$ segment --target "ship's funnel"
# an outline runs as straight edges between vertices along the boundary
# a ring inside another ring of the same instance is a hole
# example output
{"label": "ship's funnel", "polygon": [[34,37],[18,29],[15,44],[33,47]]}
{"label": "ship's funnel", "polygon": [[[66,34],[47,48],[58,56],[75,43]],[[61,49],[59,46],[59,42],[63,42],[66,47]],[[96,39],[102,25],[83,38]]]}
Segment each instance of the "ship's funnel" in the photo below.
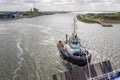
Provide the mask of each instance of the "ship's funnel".
{"label": "ship's funnel", "polygon": [[68,41],[68,35],[66,33],[66,41]]}

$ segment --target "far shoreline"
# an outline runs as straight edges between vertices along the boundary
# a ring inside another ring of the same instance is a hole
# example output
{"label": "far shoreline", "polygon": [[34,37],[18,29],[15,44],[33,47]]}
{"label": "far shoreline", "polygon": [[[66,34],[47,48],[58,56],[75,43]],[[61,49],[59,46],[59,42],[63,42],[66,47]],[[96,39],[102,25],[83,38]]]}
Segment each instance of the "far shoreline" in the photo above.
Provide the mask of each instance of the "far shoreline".
{"label": "far shoreline", "polygon": [[79,14],[76,16],[78,20],[86,23],[98,23],[105,27],[112,27],[112,24],[120,24],[120,12],[116,13],[91,13],[83,14]]}
{"label": "far shoreline", "polygon": [[[33,12],[28,11],[24,12],[15,12],[20,15],[16,15],[18,16],[13,18],[12,17],[8,18],[10,17],[6,18],[7,17],[3,18],[0,18],[0,21],[4,21],[15,20],[27,18],[31,18],[36,17],[49,15],[60,14],[65,13],[69,13],[69,11],[52,11],[38,12]],[[4,13],[2,12],[0,12],[0,13]],[[4,17],[4,14],[2,14],[3,15]],[[6,11],[5,13],[7,13]],[[5,15],[5,16],[6,16],[7,15]]]}

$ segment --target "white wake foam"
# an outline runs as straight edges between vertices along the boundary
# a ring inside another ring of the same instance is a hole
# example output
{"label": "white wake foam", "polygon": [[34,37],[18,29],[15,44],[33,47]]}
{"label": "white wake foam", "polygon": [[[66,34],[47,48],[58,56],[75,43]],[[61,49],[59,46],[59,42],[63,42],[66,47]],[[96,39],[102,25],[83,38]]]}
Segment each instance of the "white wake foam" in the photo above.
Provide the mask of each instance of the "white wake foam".
{"label": "white wake foam", "polygon": [[17,57],[19,61],[18,61],[17,65],[18,65],[16,69],[15,68],[13,75],[14,73],[13,80],[15,80],[17,76],[17,72],[20,70],[23,65],[24,64],[22,64],[24,60],[23,55],[23,53],[24,55],[23,50],[21,46],[22,42],[21,41],[23,40],[19,39],[18,39],[17,43],[17,47],[19,51],[19,53],[17,53]]}

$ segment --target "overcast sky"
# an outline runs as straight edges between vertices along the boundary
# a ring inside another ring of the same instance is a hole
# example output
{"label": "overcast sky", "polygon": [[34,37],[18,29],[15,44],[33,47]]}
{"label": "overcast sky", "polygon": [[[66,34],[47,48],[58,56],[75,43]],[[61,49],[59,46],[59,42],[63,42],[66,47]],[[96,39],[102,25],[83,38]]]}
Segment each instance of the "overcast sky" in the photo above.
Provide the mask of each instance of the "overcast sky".
{"label": "overcast sky", "polygon": [[34,1],[35,1],[36,5],[35,6],[41,11],[57,11],[55,10],[60,11],[120,11],[120,0],[4,0],[0,0],[0,11],[7,11],[5,10],[9,11],[7,10],[11,11],[9,10],[15,11],[22,10],[22,11],[26,10],[30,10],[30,7],[31,9],[34,5]]}

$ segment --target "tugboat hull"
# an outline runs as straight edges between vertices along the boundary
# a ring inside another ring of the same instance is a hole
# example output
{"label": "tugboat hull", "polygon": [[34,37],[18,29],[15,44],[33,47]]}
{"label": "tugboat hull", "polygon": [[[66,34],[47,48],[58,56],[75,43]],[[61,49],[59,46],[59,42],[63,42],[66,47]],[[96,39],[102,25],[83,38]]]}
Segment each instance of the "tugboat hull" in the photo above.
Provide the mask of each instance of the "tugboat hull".
{"label": "tugboat hull", "polygon": [[77,23],[76,25],[76,21],[74,18],[74,22],[73,25],[74,25],[73,29],[74,27],[73,32],[71,38],[70,36],[68,40],[68,35],[66,35],[66,40],[61,41],[61,40],[58,42],[57,47],[60,52],[61,55],[63,59],[64,59],[74,64],[76,64],[80,66],[84,66],[88,63],[90,62],[91,58],[91,54],[89,54],[89,53],[85,48],[81,46],[80,38],[77,36],[76,29]]}
{"label": "tugboat hull", "polygon": [[61,48],[59,44],[57,44],[57,47],[60,53],[60,55],[63,59],[68,61],[76,65],[80,66],[84,66],[89,62],[90,64],[91,59],[91,55],[89,54],[88,58],[86,57],[77,56],[77,57],[72,55],[68,55],[68,53],[67,53]]}

